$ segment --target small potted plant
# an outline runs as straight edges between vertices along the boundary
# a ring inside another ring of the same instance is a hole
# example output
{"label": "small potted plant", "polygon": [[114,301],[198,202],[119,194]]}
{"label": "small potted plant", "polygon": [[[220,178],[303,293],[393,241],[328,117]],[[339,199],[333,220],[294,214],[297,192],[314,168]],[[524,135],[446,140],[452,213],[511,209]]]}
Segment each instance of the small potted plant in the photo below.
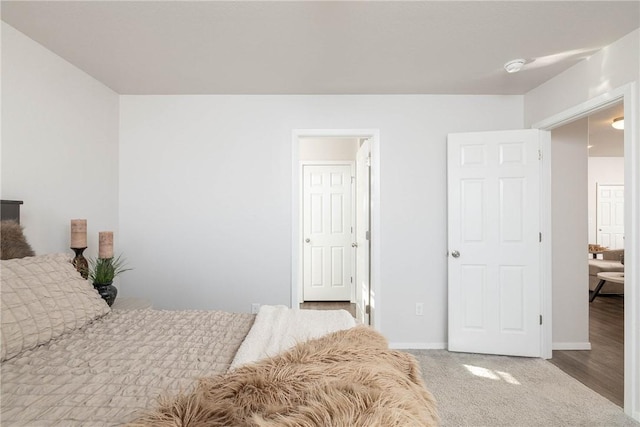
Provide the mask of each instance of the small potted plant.
{"label": "small potted plant", "polygon": [[113,281],[116,276],[131,269],[125,267],[125,260],[120,256],[113,258],[98,258],[95,260],[90,260],[89,278],[92,282],[94,287],[110,307],[113,303],[117,295],[117,288],[113,285]]}

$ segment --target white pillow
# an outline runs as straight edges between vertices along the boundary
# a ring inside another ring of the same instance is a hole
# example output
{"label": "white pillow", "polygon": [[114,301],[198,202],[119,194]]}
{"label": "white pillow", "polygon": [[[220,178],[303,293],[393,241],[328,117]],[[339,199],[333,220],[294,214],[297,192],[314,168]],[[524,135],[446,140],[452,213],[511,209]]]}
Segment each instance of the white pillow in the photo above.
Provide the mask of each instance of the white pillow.
{"label": "white pillow", "polygon": [[93,320],[110,312],[110,308],[88,281],[82,278],[71,263],[71,256],[64,254],[45,255],[0,261],[0,274],[1,278],[0,297],[1,303],[0,356],[3,361],[15,356],[24,350],[33,348],[61,335],[82,327]]}

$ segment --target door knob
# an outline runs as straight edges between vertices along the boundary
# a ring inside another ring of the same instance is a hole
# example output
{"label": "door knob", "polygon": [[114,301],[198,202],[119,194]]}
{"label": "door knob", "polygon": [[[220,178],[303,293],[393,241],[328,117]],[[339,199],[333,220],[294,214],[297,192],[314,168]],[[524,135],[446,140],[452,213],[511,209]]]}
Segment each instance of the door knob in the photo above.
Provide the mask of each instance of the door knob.
{"label": "door knob", "polygon": [[308,238],[306,238],[305,241],[306,243],[310,243],[310,239]]}
{"label": "door knob", "polygon": [[460,256],[460,252],[456,250],[454,250],[455,251],[452,251],[451,255],[453,256],[451,257],[458,258]]}
{"label": "door knob", "polygon": [[353,242],[351,246],[355,248],[359,246],[358,245],[357,242]]}

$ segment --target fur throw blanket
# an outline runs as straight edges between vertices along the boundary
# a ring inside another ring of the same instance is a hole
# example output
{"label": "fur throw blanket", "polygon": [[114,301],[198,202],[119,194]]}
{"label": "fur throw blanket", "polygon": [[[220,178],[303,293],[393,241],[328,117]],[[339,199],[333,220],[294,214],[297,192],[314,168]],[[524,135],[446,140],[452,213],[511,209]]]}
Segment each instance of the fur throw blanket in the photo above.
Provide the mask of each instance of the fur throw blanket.
{"label": "fur throw blanket", "polygon": [[17,258],[22,258],[36,255],[27,241],[23,233],[23,228],[16,221],[10,220],[0,221],[0,259],[5,260]]}
{"label": "fur throw blanket", "polygon": [[335,333],[301,344],[278,356],[241,367],[226,374],[201,380],[192,393],[161,399],[160,408],[141,417],[129,426],[287,426],[294,427],[329,426],[334,427],[371,426],[438,426],[439,419],[433,397],[425,388],[417,362],[411,354],[389,349],[386,339],[369,327],[361,326]]}

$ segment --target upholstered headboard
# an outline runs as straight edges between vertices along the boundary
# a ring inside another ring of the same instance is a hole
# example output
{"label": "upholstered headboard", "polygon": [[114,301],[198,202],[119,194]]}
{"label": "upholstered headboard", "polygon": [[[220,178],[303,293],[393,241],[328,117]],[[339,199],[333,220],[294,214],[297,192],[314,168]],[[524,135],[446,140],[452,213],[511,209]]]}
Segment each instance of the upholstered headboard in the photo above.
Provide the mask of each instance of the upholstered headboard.
{"label": "upholstered headboard", "polygon": [[23,203],[23,201],[11,200],[0,200],[0,220],[13,220],[20,223],[20,207]]}

